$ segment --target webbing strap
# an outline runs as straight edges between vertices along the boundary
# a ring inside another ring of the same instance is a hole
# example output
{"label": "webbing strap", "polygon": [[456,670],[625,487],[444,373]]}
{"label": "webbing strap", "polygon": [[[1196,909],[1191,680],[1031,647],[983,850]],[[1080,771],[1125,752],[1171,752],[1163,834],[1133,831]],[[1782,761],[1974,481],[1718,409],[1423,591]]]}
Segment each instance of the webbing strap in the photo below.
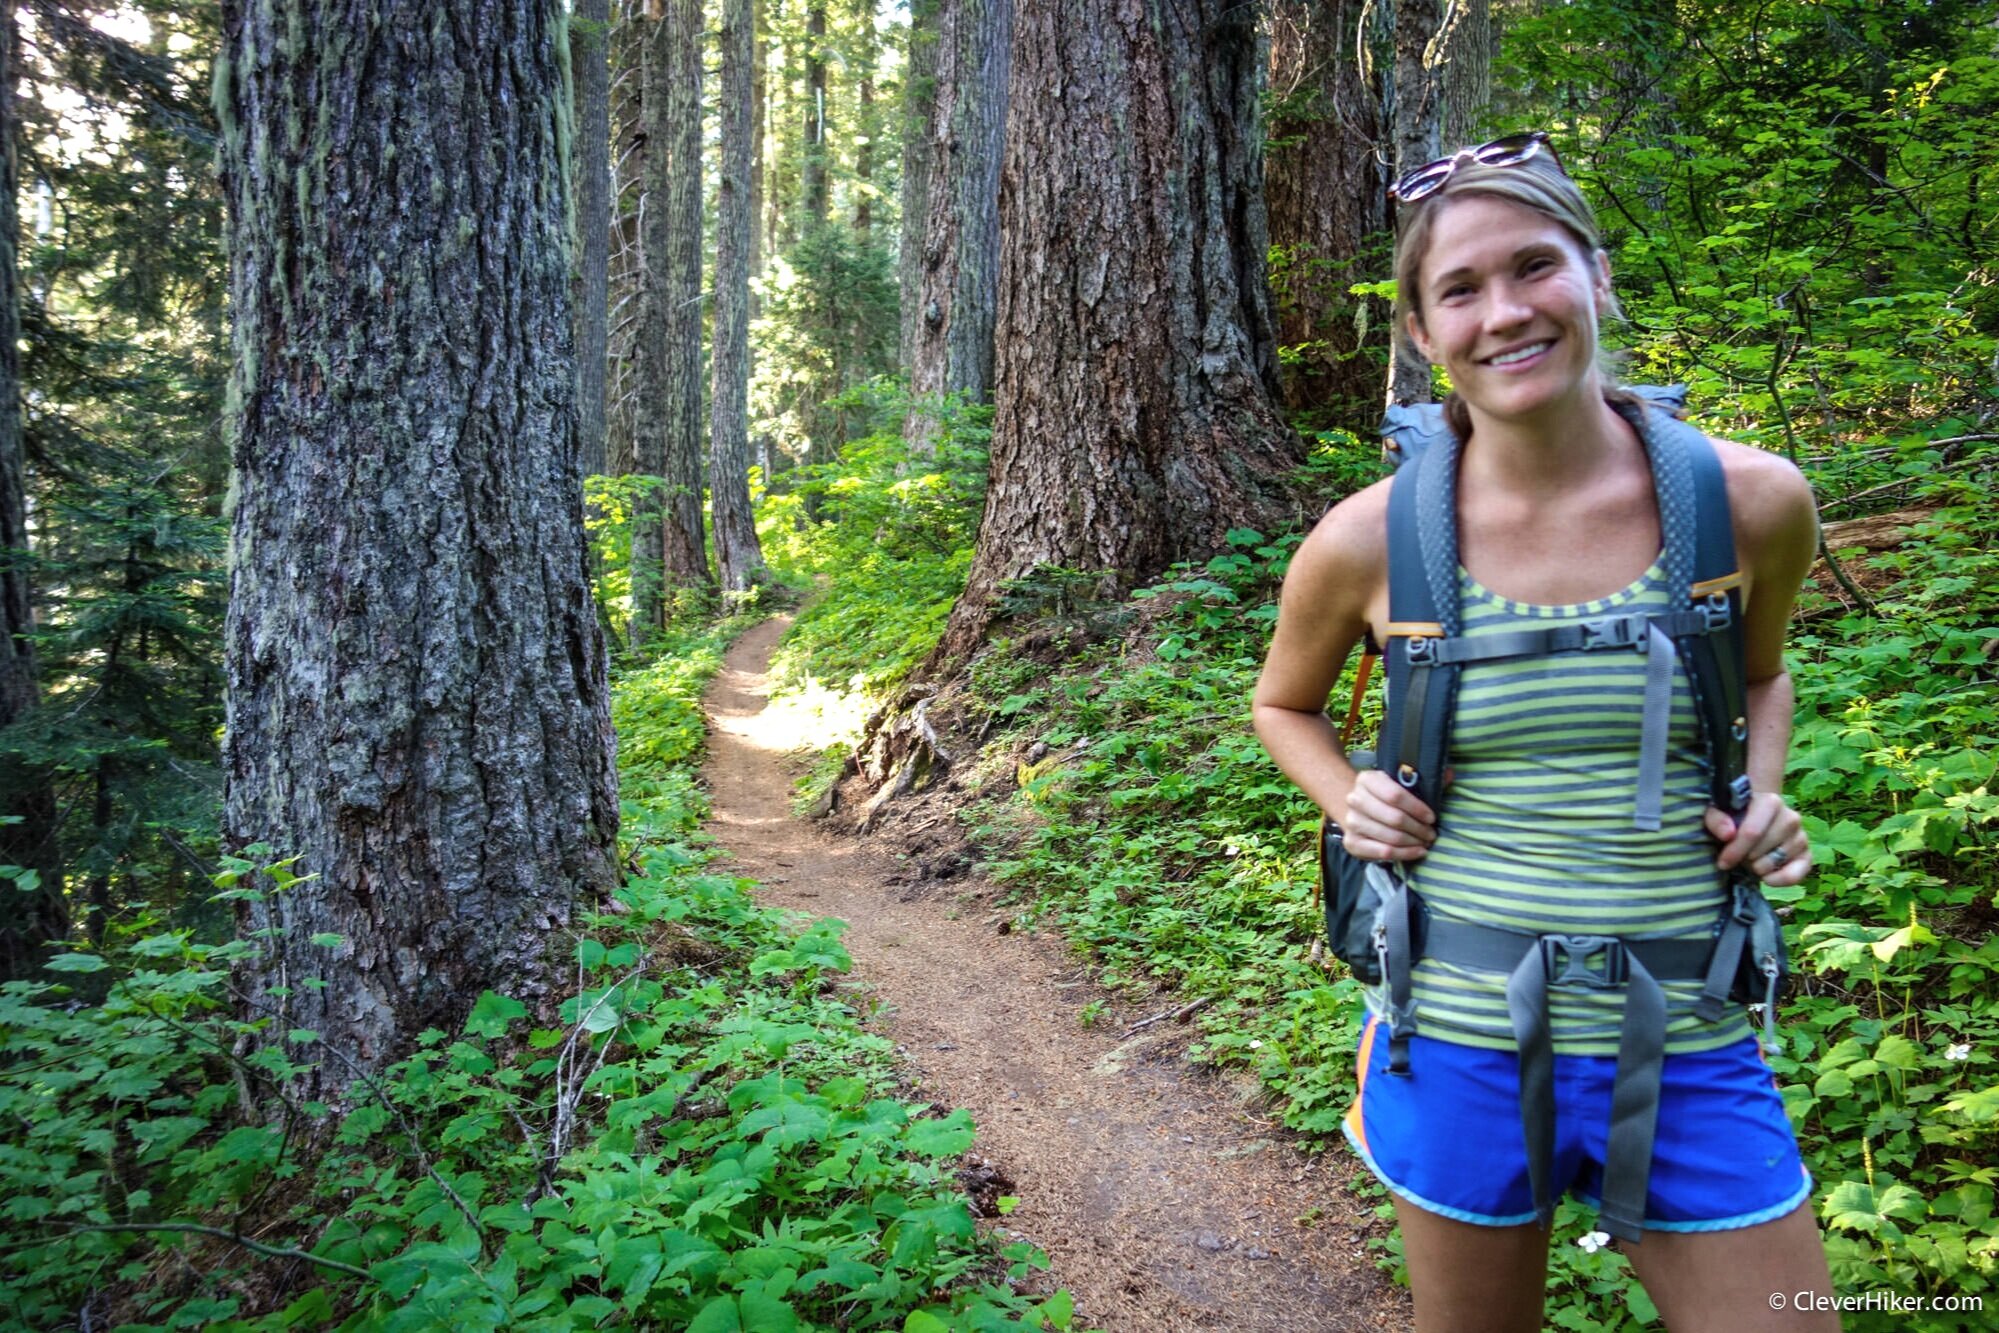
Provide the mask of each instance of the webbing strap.
{"label": "webbing strap", "polygon": [[1674,637],[1706,631],[1709,619],[1699,611],[1676,611],[1653,614],[1639,612],[1547,627],[1503,631],[1471,637],[1413,638],[1410,645],[1412,660],[1458,665],[1573,652],[1631,650],[1646,654],[1662,636],[1666,642],[1666,656],[1672,657]]}
{"label": "webbing strap", "polygon": [[1639,830],[1656,831],[1661,828],[1675,656],[1673,641],[1655,620],[1648,627],[1649,644],[1645,676],[1638,775],[1633,826]]}

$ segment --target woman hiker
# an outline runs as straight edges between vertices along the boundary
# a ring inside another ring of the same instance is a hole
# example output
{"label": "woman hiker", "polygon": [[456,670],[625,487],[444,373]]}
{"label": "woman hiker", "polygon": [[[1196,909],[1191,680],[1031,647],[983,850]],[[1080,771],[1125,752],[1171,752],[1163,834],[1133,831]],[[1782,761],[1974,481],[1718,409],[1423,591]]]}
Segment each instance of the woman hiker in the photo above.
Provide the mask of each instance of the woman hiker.
{"label": "woman hiker", "polygon": [[[1692,690],[1680,671],[1657,689],[1664,780],[1643,817],[1648,660],[1643,650],[1467,658],[1457,678],[1445,795],[1435,810],[1389,772],[1353,767],[1323,709],[1351,647],[1439,629],[1390,624],[1387,479],[1333,507],[1294,555],[1254,705],[1255,729],[1275,760],[1342,832],[1349,854],[1395,867],[1425,904],[1434,937],[1407,980],[1413,1035],[1392,1042],[1382,1003],[1372,1003],[1361,1043],[1361,1092],[1347,1135],[1393,1195],[1421,1331],[1540,1329],[1548,1242],[1547,1193],[1598,1201],[1616,1190],[1618,1119],[1643,1119],[1652,1134],[1624,1251],[1672,1331],[1837,1328],[1835,1315],[1772,1308],[1799,1292],[1832,1293],[1805,1172],[1771,1075],[1738,1003],[1699,1014],[1699,976],[1660,964],[1665,1056],[1649,1062],[1653,1102],[1629,1117],[1617,1070],[1633,958],[1703,952],[1728,904],[1731,869],[1778,887],[1799,883],[1812,861],[1800,820],[1781,794],[1794,697],[1781,654],[1786,623],[1815,549],[1816,506],[1791,464],[1757,449],[1715,440],[1736,546],[1745,715],[1734,727],[1749,785],[1737,819],[1713,803]],[[1458,613],[1464,642],[1613,618],[1643,627],[1670,602],[1646,408],[1607,377],[1599,351],[1599,320],[1617,313],[1595,217],[1543,134],[1513,136],[1433,162],[1398,181],[1397,326],[1451,381],[1446,417],[1455,438]],[[1552,1071],[1536,1074],[1552,1108],[1552,1140],[1534,1171],[1522,1102],[1521,1009],[1552,1035]],[[1549,964],[1466,966],[1439,955],[1446,930],[1514,954],[1540,949]],[[1530,1004],[1508,993],[1521,976],[1538,987]]]}

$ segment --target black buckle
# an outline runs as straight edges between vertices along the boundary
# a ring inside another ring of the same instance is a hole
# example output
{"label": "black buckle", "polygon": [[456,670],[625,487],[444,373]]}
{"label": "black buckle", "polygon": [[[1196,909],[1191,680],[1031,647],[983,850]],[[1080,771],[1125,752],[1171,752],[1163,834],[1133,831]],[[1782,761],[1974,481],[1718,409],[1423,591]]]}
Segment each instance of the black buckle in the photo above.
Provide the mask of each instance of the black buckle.
{"label": "black buckle", "polygon": [[1589,651],[1643,647],[1649,642],[1646,632],[1649,623],[1642,617],[1621,616],[1580,622],[1581,640],[1579,647],[1581,651]]}
{"label": "black buckle", "polygon": [[1703,619],[1706,632],[1714,633],[1727,628],[1732,622],[1732,610],[1729,598],[1725,592],[1712,594],[1705,598],[1696,609]]}
{"label": "black buckle", "polygon": [[1437,650],[1440,640],[1432,636],[1410,636],[1406,642],[1406,654],[1408,663],[1413,666],[1435,666],[1437,659]]}
{"label": "black buckle", "polygon": [[[1629,959],[1622,941],[1612,937],[1547,934],[1537,939],[1546,978],[1552,987],[1580,986],[1597,989],[1610,989],[1624,985],[1629,975]],[[1602,959],[1601,970],[1590,967],[1589,960],[1600,955]]]}
{"label": "black buckle", "polygon": [[1754,923],[1757,915],[1755,904],[1759,892],[1741,879],[1736,879],[1731,886],[1731,901],[1730,918],[1735,922],[1748,926]]}

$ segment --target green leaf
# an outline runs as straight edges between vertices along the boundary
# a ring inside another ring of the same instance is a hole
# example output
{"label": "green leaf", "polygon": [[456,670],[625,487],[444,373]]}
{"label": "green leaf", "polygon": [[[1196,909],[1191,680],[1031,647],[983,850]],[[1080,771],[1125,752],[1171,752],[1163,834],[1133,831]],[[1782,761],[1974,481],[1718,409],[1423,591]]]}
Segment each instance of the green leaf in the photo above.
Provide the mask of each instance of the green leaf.
{"label": "green leaf", "polygon": [[81,953],[68,953],[53,957],[45,965],[49,971],[61,972],[92,973],[104,970],[110,965],[101,957],[93,954]]}
{"label": "green leaf", "polygon": [[903,1326],[903,1333],[950,1333],[950,1325],[929,1312],[922,1310],[913,1310],[906,1316]]}
{"label": "green leaf", "polygon": [[481,995],[467,1019],[464,1030],[467,1034],[490,1038],[502,1036],[511,1022],[527,1016],[527,1008],[516,1000],[489,990]]}
{"label": "green leaf", "polygon": [[732,1294],[713,1298],[698,1312],[687,1328],[687,1333],[744,1333],[736,1297]]}
{"label": "green leaf", "polygon": [[1910,1070],[1918,1068],[1921,1062],[1921,1053],[1915,1045],[1899,1034],[1888,1034],[1881,1042],[1874,1052],[1873,1058],[1876,1063],[1884,1067],[1902,1070]]}
{"label": "green leaf", "polygon": [[942,1120],[926,1119],[911,1123],[905,1134],[905,1144],[914,1155],[934,1158],[955,1156],[968,1150],[974,1140],[974,1130],[970,1112],[961,1108]]}

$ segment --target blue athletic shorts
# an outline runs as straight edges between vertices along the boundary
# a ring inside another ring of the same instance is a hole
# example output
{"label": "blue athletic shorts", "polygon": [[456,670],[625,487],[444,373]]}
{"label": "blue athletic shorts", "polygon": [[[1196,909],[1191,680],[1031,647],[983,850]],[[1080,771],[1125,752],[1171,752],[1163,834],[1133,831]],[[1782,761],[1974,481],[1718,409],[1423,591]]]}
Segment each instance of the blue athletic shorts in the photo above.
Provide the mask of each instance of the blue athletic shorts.
{"label": "blue athletic shorts", "polygon": [[[1398,1196],[1433,1213],[1474,1224],[1504,1226],[1532,1223],[1534,1212],[1519,1105],[1517,1054],[1412,1036],[1408,1075],[1388,1074],[1388,1035],[1378,1016],[1370,1016],[1359,1041],[1360,1094],[1345,1118],[1344,1133],[1376,1176]],[[1789,1214],[1812,1190],[1770,1070],[1751,1036],[1724,1048],[1665,1057],[1644,1227],[1661,1232],[1721,1231],[1755,1225]],[[1556,1189],[1599,1204],[1616,1059],[1557,1054],[1554,1073],[1556,1116],[1553,1179]]]}

